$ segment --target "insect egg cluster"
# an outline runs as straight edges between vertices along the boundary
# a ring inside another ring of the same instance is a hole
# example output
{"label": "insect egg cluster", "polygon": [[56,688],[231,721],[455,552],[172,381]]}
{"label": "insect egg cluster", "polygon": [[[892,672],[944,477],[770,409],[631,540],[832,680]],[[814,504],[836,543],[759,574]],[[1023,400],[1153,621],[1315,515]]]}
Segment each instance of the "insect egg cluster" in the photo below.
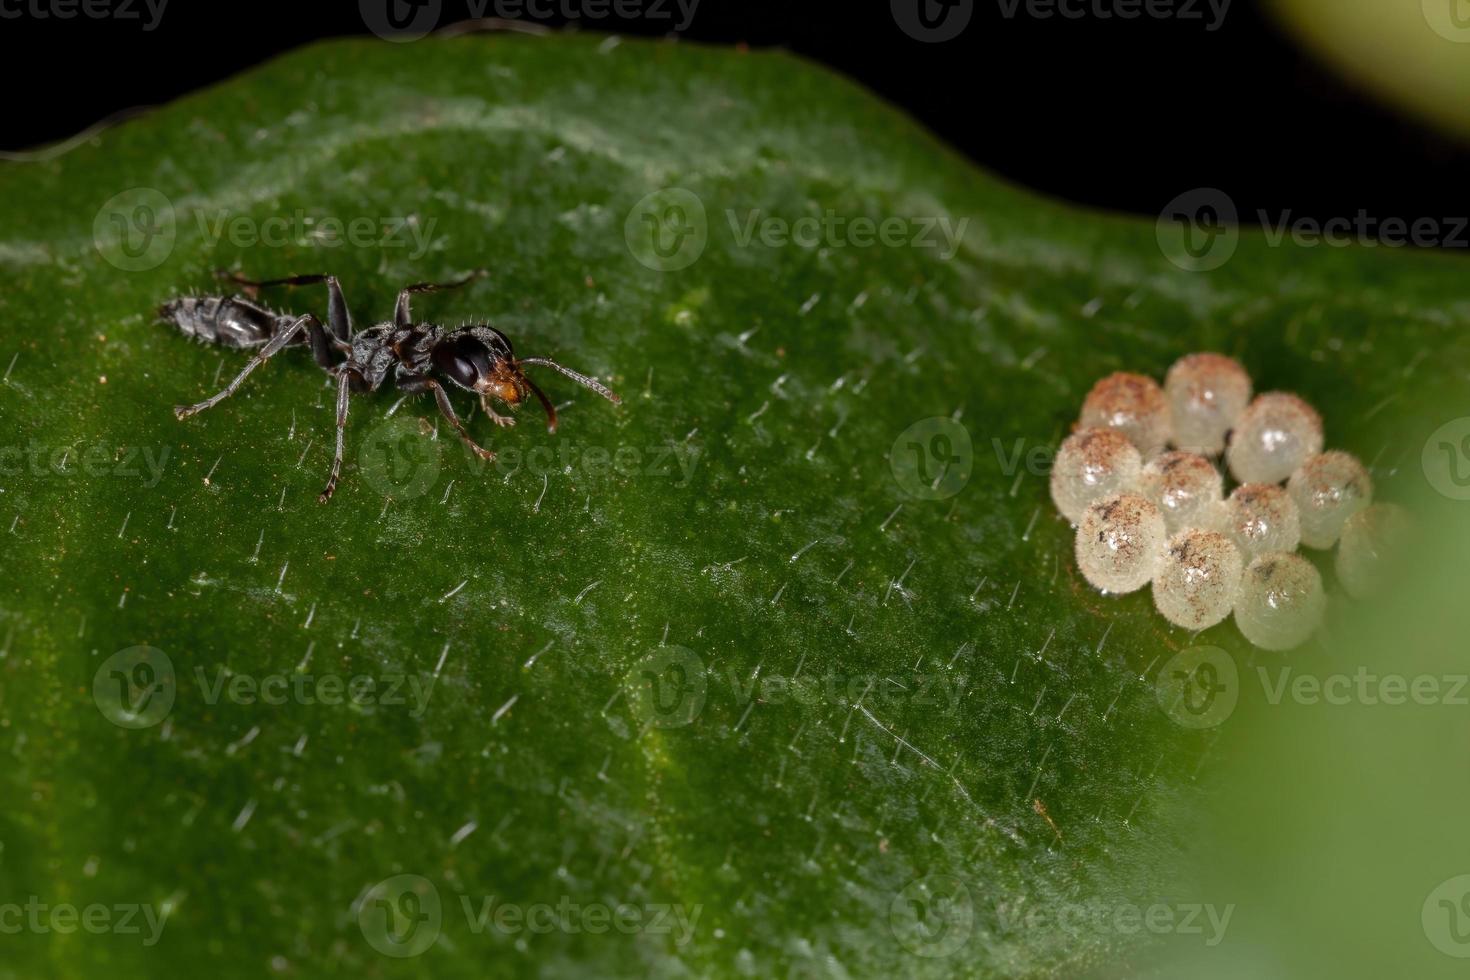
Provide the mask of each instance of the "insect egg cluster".
{"label": "insect egg cluster", "polygon": [[[1325,450],[1322,417],[1298,396],[1280,391],[1254,395],[1250,376],[1236,360],[1213,352],[1185,355],[1170,368],[1162,388],[1148,376],[1120,371],[1099,380],[1085,398],[1077,427],[1058,449],[1051,476],[1051,496],[1060,513],[1076,527],[1075,554],[1079,569],[1090,584],[1108,593],[1128,593],[1151,584],[1155,607],[1172,624],[1199,631],[1232,616],[1245,639],[1264,649],[1286,650],[1304,643],[1319,626],[1327,602],[1316,566],[1296,553],[1299,545],[1323,551],[1337,545],[1336,569],[1345,591],[1357,598],[1379,589],[1392,556],[1401,554],[1409,519],[1400,507],[1372,503],[1373,483],[1363,464],[1346,452]],[[1224,475],[1215,460],[1220,458],[1236,486],[1226,496]]]}

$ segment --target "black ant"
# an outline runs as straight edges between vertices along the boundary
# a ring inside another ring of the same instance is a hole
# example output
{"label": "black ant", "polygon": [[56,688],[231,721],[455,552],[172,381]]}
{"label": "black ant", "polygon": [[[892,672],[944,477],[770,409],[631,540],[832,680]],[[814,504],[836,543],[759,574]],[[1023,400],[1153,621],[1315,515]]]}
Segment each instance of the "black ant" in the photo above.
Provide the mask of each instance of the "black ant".
{"label": "black ant", "polygon": [[487,273],[480,269],[458,282],[409,284],[398,294],[393,323],[381,323],[355,333],[338,280],[332,275],[305,275],[255,282],[224,271],[216,275],[252,290],[262,287],[327,284],[329,304],[326,328],[314,314],[296,315],[276,313],[240,296],[181,297],[161,306],[158,314],[192,337],[236,349],[260,349],[224,389],[198,404],[174,407],[180,421],[211,407],[233,394],[254,370],[286,346],[310,345],[315,362],[337,380],[335,451],[330,476],[318,500],[325,504],[335,491],[342,465],[349,393],[376,391],[392,376],[398,388],[409,394],[431,391],[441,413],[477,457],[492,461],[496,454],[476,444],[453,409],[445,388],[432,374],[438,373],[459,387],[477,393],[485,413],[499,426],[514,425],[515,419],[499,414],[490,406],[492,398],[516,407],[531,392],[547,413],[549,432],[557,431],[557,415],[552,402],[522,371],[524,365],[541,365],[554,369],[618,405],[621,398],[597,381],[543,357],[516,358],[508,337],[486,323],[450,330],[431,323],[414,323],[410,310],[411,295],[461,287]]}

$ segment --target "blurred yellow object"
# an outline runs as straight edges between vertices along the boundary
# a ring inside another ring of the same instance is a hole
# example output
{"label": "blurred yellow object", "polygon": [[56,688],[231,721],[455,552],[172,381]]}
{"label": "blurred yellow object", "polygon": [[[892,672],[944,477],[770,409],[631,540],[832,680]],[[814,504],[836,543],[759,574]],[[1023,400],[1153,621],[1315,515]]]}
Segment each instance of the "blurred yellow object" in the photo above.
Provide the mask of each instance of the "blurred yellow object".
{"label": "blurred yellow object", "polygon": [[1465,138],[1470,139],[1470,32],[1470,0],[1371,0],[1344,4],[1341,0],[1269,0],[1277,18],[1340,71],[1379,96]]}

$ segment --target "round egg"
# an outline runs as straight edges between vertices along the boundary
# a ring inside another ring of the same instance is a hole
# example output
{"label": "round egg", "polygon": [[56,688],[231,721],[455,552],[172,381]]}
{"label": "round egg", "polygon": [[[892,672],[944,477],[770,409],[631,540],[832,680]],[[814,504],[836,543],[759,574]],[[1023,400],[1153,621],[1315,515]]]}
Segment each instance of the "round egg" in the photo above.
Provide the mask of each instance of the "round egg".
{"label": "round egg", "polygon": [[1320,625],[1326,603],[1320,575],[1311,562],[1294,553],[1269,552],[1258,556],[1247,565],[1242,576],[1234,613],[1237,626],[1248,641],[1261,648],[1275,651],[1291,649],[1305,642]]}
{"label": "round egg", "polygon": [[1153,504],[1137,493],[1126,492],[1105,498],[1090,505],[1084,513],[1076,531],[1075,552],[1080,571],[1090,584],[1107,592],[1124,593],[1138,590],[1150,581],[1159,566],[1167,537],[1164,518]]}
{"label": "round egg", "polygon": [[1285,480],[1310,457],[1320,452],[1323,445],[1323,429],[1321,417],[1309,404],[1293,394],[1272,392],[1258,396],[1241,415],[1230,434],[1226,457],[1230,471],[1240,483],[1279,483]]}
{"label": "round egg", "polygon": [[1054,459],[1050,477],[1050,489],[1052,500],[1065,518],[1075,526],[1088,505],[1101,498],[1133,488],[1137,482],[1142,464],[1139,452],[1119,430],[1108,428],[1092,428],[1078,431],[1064,440]]}
{"label": "round egg", "polygon": [[1155,607],[1170,623],[1191,630],[1198,631],[1221,622],[1231,613],[1237,599],[1243,567],[1240,552],[1230,540],[1218,532],[1197,528],[1187,528],[1170,539],[1159,568],[1152,581],[1152,591]]}
{"label": "round egg", "polygon": [[1363,465],[1352,455],[1339,451],[1327,451],[1309,458],[1290,477],[1286,488],[1296,506],[1299,517],[1302,544],[1309,548],[1326,549],[1335,545],[1347,519],[1369,505],[1373,495],[1373,482]]}
{"label": "round egg", "polygon": [[1157,456],[1143,466],[1138,482],[1138,491],[1158,507],[1165,519],[1168,532],[1172,535],[1187,527],[1208,527],[1222,499],[1224,478],[1209,460],[1195,453],[1180,451],[1169,451]]}
{"label": "round egg", "polygon": [[1412,526],[1407,510],[1395,504],[1380,503],[1371,505],[1346,518],[1341,531],[1335,565],[1337,575],[1345,590],[1354,598],[1363,599],[1381,591],[1396,570],[1402,567]]}
{"label": "round egg", "polygon": [[1083,428],[1108,427],[1117,429],[1127,436],[1145,458],[1154,455],[1165,447],[1171,437],[1168,406],[1162,390],[1154,380],[1141,374],[1118,372],[1100,379],[1089,392],[1083,403],[1080,424]]}
{"label": "round egg", "polygon": [[1164,390],[1171,417],[1173,444],[1179,448],[1204,455],[1217,456],[1223,451],[1226,436],[1252,399],[1252,382],[1244,368],[1234,359],[1215,353],[1193,353],[1181,358],[1172,365],[1166,376]]}
{"label": "round egg", "polygon": [[1231,539],[1247,562],[1265,552],[1294,552],[1300,542],[1300,525],[1296,507],[1290,495],[1281,487],[1273,484],[1247,483],[1235,488],[1217,511],[1218,517],[1215,528]]}

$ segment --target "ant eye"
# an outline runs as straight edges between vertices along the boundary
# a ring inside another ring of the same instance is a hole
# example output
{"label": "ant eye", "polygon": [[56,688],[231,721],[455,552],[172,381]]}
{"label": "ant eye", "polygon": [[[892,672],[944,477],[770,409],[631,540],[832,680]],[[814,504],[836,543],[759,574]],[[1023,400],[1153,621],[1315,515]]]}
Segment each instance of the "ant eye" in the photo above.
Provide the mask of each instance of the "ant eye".
{"label": "ant eye", "polygon": [[472,338],[464,337],[441,343],[434,348],[433,361],[435,368],[454,383],[471,390],[482,376],[490,372],[489,357],[482,344]]}

